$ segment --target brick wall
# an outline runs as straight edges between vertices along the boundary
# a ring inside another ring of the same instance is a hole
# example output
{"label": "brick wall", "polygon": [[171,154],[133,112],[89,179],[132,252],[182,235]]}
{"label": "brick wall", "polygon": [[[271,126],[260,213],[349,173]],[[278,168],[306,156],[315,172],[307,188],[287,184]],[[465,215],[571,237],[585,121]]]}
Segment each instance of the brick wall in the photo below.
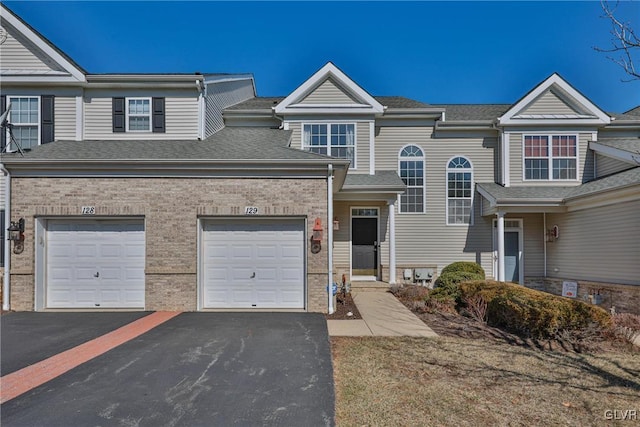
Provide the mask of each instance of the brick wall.
{"label": "brick wall", "polygon": [[[326,229],[327,216],[326,179],[191,178],[12,178],[12,219],[26,218],[25,251],[18,255],[12,254],[12,310],[32,310],[34,306],[34,233],[36,217],[80,217],[81,206],[96,206],[95,217],[122,217],[131,216],[144,217],[146,237],[146,310],[197,310],[197,222],[199,217],[226,216],[244,216],[244,206],[258,206],[260,216],[307,217],[307,237],[311,236],[315,218],[321,218]],[[325,231],[321,251],[313,255],[307,243],[307,295],[309,311],[326,312],[327,248]]]}
{"label": "brick wall", "polygon": [[[576,299],[587,302],[597,301],[597,299],[601,301],[598,305],[608,310],[614,307],[616,312],[621,313],[625,312],[640,315],[640,286],[605,283],[566,279],[567,281],[578,282],[578,291]],[[557,295],[562,295],[563,279],[528,277],[525,280],[525,286]],[[595,298],[591,295],[600,295],[600,298]]]}

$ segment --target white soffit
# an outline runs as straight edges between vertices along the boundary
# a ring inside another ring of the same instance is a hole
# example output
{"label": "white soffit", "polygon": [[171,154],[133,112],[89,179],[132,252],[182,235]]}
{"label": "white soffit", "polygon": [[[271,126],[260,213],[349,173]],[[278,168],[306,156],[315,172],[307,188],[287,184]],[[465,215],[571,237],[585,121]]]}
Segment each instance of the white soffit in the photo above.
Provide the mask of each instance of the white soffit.
{"label": "white soffit", "polygon": [[[332,63],[329,62],[315,73],[306,81],[283,100],[278,105],[274,107],[276,114],[295,113],[327,113],[336,111],[354,113],[383,113],[384,107],[374,98],[352,80]],[[330,104],[301,104],[300,102],[304,99],[328,78],[333,79],[340,88],[344,88],[347,94],[361,103],[332,105]]]}

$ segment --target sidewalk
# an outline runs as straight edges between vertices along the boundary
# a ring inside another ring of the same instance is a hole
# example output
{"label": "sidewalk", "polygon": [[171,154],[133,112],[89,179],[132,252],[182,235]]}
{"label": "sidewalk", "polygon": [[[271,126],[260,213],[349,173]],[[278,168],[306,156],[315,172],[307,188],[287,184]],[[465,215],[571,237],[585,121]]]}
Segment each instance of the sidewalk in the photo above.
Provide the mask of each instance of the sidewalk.
{"label": "sidewalk", "polygon": [[437,334],[409,310],[391,294],[387,292],[368,291],[368,292],[353,293],[354,301],[363,320],[327,320],[329,336],[402,336],[425,337],[436,337]]}

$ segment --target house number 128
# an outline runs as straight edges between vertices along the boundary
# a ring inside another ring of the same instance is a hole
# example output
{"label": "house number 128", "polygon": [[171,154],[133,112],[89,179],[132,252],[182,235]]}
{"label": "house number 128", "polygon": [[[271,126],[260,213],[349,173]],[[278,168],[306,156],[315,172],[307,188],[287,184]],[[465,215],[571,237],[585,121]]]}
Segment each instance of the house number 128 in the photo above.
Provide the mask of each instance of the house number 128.
{"label": "house number 128", "polygon": [[81,213],[84,215],[94,215],[95,213],[95,206],[82,206],[81,209]]}

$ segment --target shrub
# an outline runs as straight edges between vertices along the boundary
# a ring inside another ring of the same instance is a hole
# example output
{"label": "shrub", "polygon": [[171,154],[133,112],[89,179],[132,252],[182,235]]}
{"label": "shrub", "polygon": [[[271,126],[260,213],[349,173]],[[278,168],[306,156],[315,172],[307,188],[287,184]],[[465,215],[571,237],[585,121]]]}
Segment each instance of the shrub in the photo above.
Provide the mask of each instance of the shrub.
{"label": "shrub", "polygon": [[459,286],[461,282],[481,280],[484,279],[484,274],[481,275],[476,273],[465,271],[450,271],[442,274],[437,278],[434,284],[434,292],[441,295],[447,295],[453,298],[455,301],[460,302],[460,298],[461,296]]}
{"label": "shrub", "polygon": [[621,313],[612,315],[612,328],[615,336],[620,338],[629,343],[633,344],[636,339],[640,336],[640,316],[628,313]]}
{"label": "shrub", "polygon": [[609,313],[601,308],[584,303],[580,301],[572,300],[512,284],[487,281],[464,282],[459,286],[460,296],[464,301],[480,295],[487,303],[487,319],[489,324],[501,327],[523,335],[538,338],[551,338],[564,331],[588,329],[594,322],[598,328],[607,328],[611,321]]}
{"label": "shrub", "polygon": [[455,263],[450,264],[443,268],[440,274],[443,275],[450,273],[454,273],[463,272],[473,273],[479,276],[478,280],[485,280],[485,272],[481,266],[477,263],[464,261],[454,262]]}

